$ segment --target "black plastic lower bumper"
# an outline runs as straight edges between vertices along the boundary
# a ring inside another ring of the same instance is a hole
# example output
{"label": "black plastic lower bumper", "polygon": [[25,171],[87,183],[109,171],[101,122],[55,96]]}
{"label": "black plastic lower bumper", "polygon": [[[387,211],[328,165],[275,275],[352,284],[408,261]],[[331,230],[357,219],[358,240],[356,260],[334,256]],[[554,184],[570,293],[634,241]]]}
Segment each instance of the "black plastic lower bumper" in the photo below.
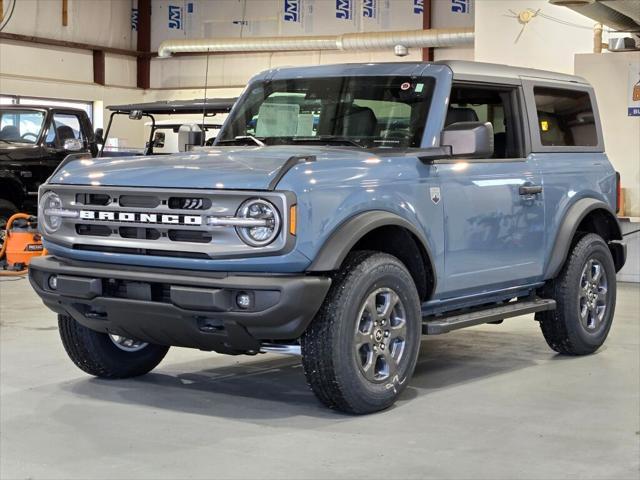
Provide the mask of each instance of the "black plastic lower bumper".
{"label": "black plastic lower bumper", "polygon": [[[322,304],[331,282],[328,277],[297,275],[257,275],[158,269],[131,267],[124,271],[120,265],[78,262],[48,256],[35,258],[30,264],[29,275],[31,284],[47,306],[57,313],[67,314],[92,330],[117,334],[157,344],[180,346],[231,353],[256,352],[263,340],[290,340],[299,338]],[[250,305],[238,305],[238,295],[248,296]]]}

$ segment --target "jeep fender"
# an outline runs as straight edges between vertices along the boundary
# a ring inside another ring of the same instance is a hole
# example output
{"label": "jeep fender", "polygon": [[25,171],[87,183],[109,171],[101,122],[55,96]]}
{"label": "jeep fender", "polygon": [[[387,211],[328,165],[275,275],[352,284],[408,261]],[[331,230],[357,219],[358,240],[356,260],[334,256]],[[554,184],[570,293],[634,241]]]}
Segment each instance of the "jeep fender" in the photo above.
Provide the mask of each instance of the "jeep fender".
{"label": "jeep fender", "polygon": [[610,206],[605,202],[591,198],[583,198],[574,203],[568,210],[557,233],[544,273],[544,280],[552,279],[557,276],[567,257],[572,241],[581,222],[588,214],[596,210],[603,210],[607,216],[610,216],[614,230],[613,235],[608,240],[610,249],[615,250],[613,243],[622,239],[622,235],[619,224],[615,215]]}
{"label": "jeep fender", "polygon": [[11,172],[7,170],[0,170],[0,198],[11,202],[19,209],[20,209],[24,200],[25,194],[23,185],[20,179]]}
{"label": "jeep fender", "polygon": [[[320,272],[333,271],[339,269],[344,260],[355,244],[368,233],[380,227],[389,226],[398,226],[407,229],[419,240],[427,255],[431,270],[435,274],[436,270],[431,252],[423,234],[409,221],[396,214],[385,211],[369,211],[354,216],[347,220],[337,227],[327,240],[307,270],[311,272]],[[436,279],[434,278],[434,289]]]}

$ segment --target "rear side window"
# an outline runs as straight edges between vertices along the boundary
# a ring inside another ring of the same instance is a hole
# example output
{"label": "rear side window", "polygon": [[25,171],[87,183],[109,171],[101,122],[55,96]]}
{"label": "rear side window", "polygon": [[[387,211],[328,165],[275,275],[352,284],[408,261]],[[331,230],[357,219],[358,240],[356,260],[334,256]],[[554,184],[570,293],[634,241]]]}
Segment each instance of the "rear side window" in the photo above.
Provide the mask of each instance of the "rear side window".
{"label": "rear side window", "polygon": [[535,87],[534,92],[541,143],[544,146],[598,146],[598,139],[593,108],[590,97],[588,92],[544,87]]}

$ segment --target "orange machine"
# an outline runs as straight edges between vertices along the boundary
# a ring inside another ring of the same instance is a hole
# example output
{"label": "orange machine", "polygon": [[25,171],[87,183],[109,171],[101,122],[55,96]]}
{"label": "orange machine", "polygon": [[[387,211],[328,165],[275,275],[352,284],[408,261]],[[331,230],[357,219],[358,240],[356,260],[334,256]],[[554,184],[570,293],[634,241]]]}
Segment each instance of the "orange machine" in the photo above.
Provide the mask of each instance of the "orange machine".
{"label": "orange machine", "polygon": [[40,235],[37,230],[37,218],[33,216],[19,213],[12,216],[7,223],[4,241],[0,249],[0,276],[8,276],[21,275],[27,272],[28,265],[33,257],[45,254]]}

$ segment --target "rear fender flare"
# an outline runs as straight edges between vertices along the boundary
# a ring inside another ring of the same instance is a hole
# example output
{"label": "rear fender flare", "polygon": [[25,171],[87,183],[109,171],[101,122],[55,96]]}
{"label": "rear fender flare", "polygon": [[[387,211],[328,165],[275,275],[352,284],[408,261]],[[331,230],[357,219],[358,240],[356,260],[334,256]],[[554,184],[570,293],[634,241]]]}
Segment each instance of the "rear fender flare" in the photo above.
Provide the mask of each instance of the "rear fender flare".
{"label": "rear fender flare", "polygon": [[622,234],[615,214],[609,205],[603,201],[591,198],[583,198],[574,203],[568,210],[557,233],[547,264],[544,271],[544,279],[548,280],[556,277],[564,264],[572,244],[572,241],[582,220],[590,213],[596,210],[604,210],[613,220],[612,225],[615,225],[615,231],[609,241],[617,241],[622,240]]}

